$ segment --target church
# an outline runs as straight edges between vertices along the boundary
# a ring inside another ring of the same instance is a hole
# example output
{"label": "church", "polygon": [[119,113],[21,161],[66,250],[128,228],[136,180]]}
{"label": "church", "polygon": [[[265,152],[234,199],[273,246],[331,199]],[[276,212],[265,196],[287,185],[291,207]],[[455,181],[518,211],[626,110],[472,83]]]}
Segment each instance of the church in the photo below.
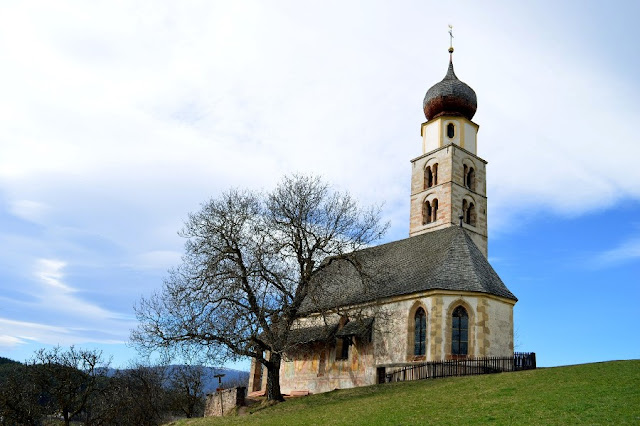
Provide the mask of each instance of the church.
{"label": "church", "polygon": [[[508,289],[488,262],[486,163],[478,154],[478,125],[472,121],[478,105],[474,90],[455,76],[450,46],[448,69],[444,78],[427,91],[423,104],[426,121],[421,126],[422,154],[411,160],[409,238],[358,251],[355,255],[364,270],[376,277],[364,285],[361,274],[339,263],[319,277],[330,285],[309,296],[305,308],[308,315],[297,322],[290,334],[292,349],[284,356],[280,371],[280,385],[284,394],[314,393],[379,383],[391,372],[403,367],[433,361],[490,357],[513,357],[513,309],[517,299]],[[248,392],[266,389],[266,370],[253,361]],[[322,314],[333,308],[332,315]]]}

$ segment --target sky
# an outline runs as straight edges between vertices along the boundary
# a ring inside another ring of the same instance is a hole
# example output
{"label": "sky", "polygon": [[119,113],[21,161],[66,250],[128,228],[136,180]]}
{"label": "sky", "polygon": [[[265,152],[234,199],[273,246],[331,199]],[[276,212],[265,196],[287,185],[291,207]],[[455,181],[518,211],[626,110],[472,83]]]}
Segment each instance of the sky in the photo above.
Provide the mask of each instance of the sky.
{"label": "sky", "polygon": [[[349,191],[362,205],[383,204],[383,216],[391,225],[382,242],[408,237],[410,160],[421,155],[422,100],[428,88],[444,77],[448,63],[448,24],[454,25],[455,73],[477,92],[478,155],[487,161],[489,241],[489,260],[509,289],[519,298],[514,310],[516,350],[536,352],[540,367],[640,357],[640,344],[635,331],[640,293],[640,103],[639,1],[541,1],[537,2],[407,1],[152,1],[6,1],[0,7],[0,356],[24,361],[38,348],[58,345],[102,349],[120,367],[138,356],[126,342],[136,322],[132,306],[142,297],[160,289],[167,270],[180,262],[184,242],[177,234],[189,212],[198,211],[200,204],[232,187],[269,190],[286,174],[297,172],[321,175],[338,189]],[[248,361],[229,365],[248,369]]]}

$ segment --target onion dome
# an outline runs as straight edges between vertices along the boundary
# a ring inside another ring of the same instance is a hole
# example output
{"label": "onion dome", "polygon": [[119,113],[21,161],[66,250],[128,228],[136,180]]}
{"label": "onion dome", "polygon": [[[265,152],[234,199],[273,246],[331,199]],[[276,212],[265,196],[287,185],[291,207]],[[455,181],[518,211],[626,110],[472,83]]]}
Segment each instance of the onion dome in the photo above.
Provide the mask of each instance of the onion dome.
{"label": "onion dome", "polygon": [[443,80],[430,88],[427,92],[423,103],[423,107],[425,115],[428,120],[444,115],[463,116],[471,120],[475,113],[477,108],[477,100],[475,92],[471,87],[458,79],[454,72],[452,61],[450,61],[447,73]]}

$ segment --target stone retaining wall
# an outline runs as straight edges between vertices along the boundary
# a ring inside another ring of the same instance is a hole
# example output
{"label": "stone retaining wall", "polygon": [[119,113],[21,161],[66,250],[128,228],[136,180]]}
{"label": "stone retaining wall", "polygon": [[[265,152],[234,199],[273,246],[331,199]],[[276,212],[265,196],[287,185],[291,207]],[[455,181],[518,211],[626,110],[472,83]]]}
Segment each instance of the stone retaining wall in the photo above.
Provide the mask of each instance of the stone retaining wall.
{"label": "stone retaining wall", "polygon": [[213,394],[207,394],[204,417],[214,416],[221,416],[229,414],[233,409],[235,407],[241,406],[245,404],[246,387],[239,387],[235,388],[220,390]]}

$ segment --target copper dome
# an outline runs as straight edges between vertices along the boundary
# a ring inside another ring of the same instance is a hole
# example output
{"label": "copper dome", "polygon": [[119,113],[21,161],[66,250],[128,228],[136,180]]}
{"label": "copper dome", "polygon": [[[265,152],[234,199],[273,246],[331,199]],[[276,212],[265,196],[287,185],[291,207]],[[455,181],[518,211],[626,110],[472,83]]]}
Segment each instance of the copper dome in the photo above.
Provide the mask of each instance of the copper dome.
{"label": "copper dome", "polygon": [[454,72],[452,61],[450,61],[447,73],[443,80],[430,88],[427,92],[424,99],[423,106],[424,112],[427,120],[443,115],[463,116],[471,120],[475,113],[477,108],[477,99],[474,90],[469,86],[458,79]]}

